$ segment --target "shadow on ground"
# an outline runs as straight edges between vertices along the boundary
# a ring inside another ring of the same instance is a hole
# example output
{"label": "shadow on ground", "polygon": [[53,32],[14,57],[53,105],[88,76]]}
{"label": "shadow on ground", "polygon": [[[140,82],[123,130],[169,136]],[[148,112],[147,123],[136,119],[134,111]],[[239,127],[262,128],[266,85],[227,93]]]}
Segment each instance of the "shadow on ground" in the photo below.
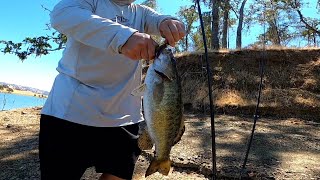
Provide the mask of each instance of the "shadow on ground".
{"label": "shadow on ground", "polygon": [[26,130],[24,127],[13,126],[9,127],[1,127],[0,130],[1,139],[0,144],[0,179],[8,180],[29,179],[40,179],[38,152],[38,132],[33,130]]}
{"label": "shadow on ground", "polygon": [[[246,167],[249,177],[254,178],[280,179],[287,178],[320,178],[319,170],[320,164],[320,143],[319,124],[310,125],[307,121],[292,118],[279,120],[267,119],[262,118],[258,123],[256,131]],[[240,174],[240,168],[243,162],[249,136],[251,132],[252,124],[252,120],[249,118],[238,117],[234,116],[220,115],[215,118],[216,124],[216,141],[217,165],[218,177],[225,179],[231,179],[238,178]],[[211,170],[212,166],[211,135],[210,118],[206,116],[195,116],[191,115],[187,117],[187,131],[182,140],[177,146],[173,148],[173,155],[174,165],[179,168],[174,169],[178,171],[189,169],[205,175],[208,179],[212,174]]]}
{"label": "shadow on ground", "polygon": [[[308,121],[293,118],[283,119],[272,119],[262,118],[257,122],[257,127],[247,165],[247,169],[251,179],[315,179],[320,178],[320,128],[319,124]],[[210,118],[207,116],[199,116],[191,114],[186,114],[186,131],[182,139],[172,150],[173,171],[170,176],[165,179],[209,179],[212,175],[211,171],[212,167],[211,135]],[[0,179],[10,180],[13,179],[39,179],[38,140],[38,124],[31,124],[25,123],[25,126],[12,125],[0,123]],[[217,165],[218,177],[221,179],[233,179],[238,178],[252,124],[252,118],[224,115],[218,115],[215,117],[216,133]],[[145,172],[153,155],[152,151],[142,153],[137,164],[135,174],[136,179],[141,179]],[[82,179],[98,179],[98,176],[91,167],[84,175]],[[147,179],[164,179],[162,175],[155,175]]]}

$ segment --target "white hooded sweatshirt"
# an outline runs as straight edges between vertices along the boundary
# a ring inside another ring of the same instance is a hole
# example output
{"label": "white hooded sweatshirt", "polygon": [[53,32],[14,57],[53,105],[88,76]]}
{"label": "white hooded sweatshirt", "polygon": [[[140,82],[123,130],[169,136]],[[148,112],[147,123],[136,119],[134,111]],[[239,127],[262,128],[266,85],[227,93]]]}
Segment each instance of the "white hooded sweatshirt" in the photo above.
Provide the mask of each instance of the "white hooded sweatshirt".
{"label": "white hooded sweatshirt", "polygon": [[118,52],[131,35],[137,31],[152,34],[159,35],[159,25],[164,20],[173,17],[161,15],[149,8],[141,5],[132,4],[130,0],[125,1],[117,0],[63,0],[58,3],[50,14],[52,27],[61,33],[65,34],[68,38],[67,44],[57,68],[58,74],[42,111],[42,114],[51,115],[69,121],[84,125],[100,127],[109,127],[122,126],[136,123],[143,120],[141,113],[141,97],[136,97],[131,95],[132,90],[140,85],[141,77],[141,64],[137,61],[133,61]]}

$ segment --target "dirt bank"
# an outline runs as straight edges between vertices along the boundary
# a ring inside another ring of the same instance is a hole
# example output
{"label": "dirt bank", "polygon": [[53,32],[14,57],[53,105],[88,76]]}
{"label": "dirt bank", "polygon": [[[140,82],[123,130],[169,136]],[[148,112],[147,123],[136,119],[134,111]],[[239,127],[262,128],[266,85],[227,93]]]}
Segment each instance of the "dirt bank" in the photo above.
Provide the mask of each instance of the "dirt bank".
{"label": "dirt bank", "polygon": [[[213,92],[217,113],[237,114],[238,113],[250,115],[254,112],[259,82],[259,60],[265,61],[265,74],[263,82],[263,90],[261,102],[261,115],[285,118],[286,117],[296,117],[307,118],[318,121],[320,117],[320,78],[320,49],[270,49],[265,51],[259,50],[249,50],[211,53],[209,55],[210,65],[212,70],[213,86]],[[187,108],[191,109],[197,112],[203,112],[204,109],[208,109],[207,86],[207,75],[202,53],[194,53],[190,54],[184,54],[177,56],[180,73],[182,78],[183,92],[183,100]]]}

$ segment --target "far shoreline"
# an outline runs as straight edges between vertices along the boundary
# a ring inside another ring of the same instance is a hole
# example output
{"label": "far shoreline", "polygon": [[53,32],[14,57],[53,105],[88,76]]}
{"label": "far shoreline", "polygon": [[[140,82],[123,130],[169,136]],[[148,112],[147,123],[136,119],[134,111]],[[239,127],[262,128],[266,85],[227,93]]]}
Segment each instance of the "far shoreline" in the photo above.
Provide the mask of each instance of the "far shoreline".
{"label": "far shoreline", "polygon": [[32,92],[30,91],[25,91],[13,89],[13,92],[9,92],[6,90],[0,90],[0,93],[11,94],[13,94],[25,96],[30,96],[40,98],[46,98],[49,96],[41,94]]}

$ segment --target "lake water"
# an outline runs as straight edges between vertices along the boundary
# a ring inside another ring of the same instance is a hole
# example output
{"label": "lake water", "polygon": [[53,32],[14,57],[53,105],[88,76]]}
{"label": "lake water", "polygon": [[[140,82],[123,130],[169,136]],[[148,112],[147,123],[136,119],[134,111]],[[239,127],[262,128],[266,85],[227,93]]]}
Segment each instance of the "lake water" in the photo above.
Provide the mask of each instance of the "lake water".
{"label": "lake water", "polygon": [[30,96],[26,96],[14,94],[0,93],[0,110],[8,110],[20,108],[34,107],[37,106],[43,106],[46,100],[46,98],[41,98]]}

